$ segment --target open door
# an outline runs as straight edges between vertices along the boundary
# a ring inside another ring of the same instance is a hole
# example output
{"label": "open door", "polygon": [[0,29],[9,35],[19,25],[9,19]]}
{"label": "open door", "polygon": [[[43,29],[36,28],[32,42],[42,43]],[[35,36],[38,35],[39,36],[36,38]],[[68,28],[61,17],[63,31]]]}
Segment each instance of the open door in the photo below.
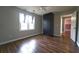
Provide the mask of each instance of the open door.
{"label": "open door", "polygon": [[71,16],[67,16],[63,18],[64,20],[64,32],[66,36],[70,38],[71,36]]}
{"label": "open door", "polygon": [[77,15],[76,17],[77,12],[73,12],[75,13],[72,13],[71,24],[71,38],[75,43],[76,39],[76,21]]}

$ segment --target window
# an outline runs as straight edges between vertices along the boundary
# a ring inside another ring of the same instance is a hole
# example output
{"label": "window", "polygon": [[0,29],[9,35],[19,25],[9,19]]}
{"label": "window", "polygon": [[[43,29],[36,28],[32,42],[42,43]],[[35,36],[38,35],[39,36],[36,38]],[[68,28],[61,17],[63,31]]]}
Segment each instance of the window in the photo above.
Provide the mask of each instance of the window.
{"label": "window", "polygon": [[35,17],[31,17],[33,18],[29,21],[29,29],[34,29],[35,27]]}
{"label": "window", "polygon": [[28,28],[29,30],[33,30],[35,27],[35,17],[29,16],[31,15],[26,15],[26,17],[28,21]]}
{"label": "window", "polygon": [[20,26],[20,30],[34,30],[35,28],[35,17],[29,15],[25,15],[22,13],[19,14]]}
{"label": "window", "polygon": [[27,26],[27,22],[25,20],[24,14],[22,13],[19,14],[20,22],[20,30],[27,30],[28,29]]}

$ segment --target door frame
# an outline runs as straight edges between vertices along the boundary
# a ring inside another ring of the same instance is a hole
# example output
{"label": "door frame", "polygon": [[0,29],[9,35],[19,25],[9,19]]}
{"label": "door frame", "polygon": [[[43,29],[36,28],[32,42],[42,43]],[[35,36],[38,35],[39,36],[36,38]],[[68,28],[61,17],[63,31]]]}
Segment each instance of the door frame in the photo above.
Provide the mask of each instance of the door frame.
{"label": "door frame", "polygon": [[75,43],[77,47],[78,35],[78,11],[76,11],[76,32]]}
{"label": "door frame", "polygon": [[[73,11],[76,12],[76,27],[75,38],[75,42],[74,42],[76,45],[77,47],[77,43],[78,37],[77,39],[78,35],[78,12],[77,11]],[[62,15],[61,14],[60,21],[60,36],[63,32],[63,28],[62,26],[63,22],[62,24],[63,17],[71,16],[72,18],[73,12],[72,14]]]}
{"label": "door frame", "polygon": [[66,17],[71,16],[72,18],[72,14],[69,14],[65,15],[61,15],[60,20],[60,37],[62,35],[63,31],[63,26],[62,28],[63,22],[62,24],[63,20],[63,17]]}

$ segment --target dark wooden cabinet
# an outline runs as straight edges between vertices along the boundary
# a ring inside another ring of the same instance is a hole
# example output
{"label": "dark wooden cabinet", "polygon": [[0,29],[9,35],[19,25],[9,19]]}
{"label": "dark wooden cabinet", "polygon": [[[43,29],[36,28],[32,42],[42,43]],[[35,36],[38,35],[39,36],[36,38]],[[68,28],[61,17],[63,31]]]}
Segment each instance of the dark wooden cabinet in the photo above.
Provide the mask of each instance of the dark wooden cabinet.
{"label": "dark wooden cabinet", "polygon": [[44,14],[43,17],[43,34],[45,35],[49,35],[53,36],[54,26],[54,14],[52,13],[47,13],[49,14]]}

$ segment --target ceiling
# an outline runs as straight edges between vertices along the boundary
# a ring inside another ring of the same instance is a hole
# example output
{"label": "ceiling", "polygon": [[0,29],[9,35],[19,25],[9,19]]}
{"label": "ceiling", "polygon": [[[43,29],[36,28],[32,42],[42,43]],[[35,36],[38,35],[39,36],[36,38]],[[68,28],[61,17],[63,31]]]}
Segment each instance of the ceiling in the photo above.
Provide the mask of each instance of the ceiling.
{"label": "ceiling", "polygon": [[16,6],[19,8],[33,13],[40,15],[45,14],[51,12],[61,12],[71,10],[76,7],[70,6]]}

